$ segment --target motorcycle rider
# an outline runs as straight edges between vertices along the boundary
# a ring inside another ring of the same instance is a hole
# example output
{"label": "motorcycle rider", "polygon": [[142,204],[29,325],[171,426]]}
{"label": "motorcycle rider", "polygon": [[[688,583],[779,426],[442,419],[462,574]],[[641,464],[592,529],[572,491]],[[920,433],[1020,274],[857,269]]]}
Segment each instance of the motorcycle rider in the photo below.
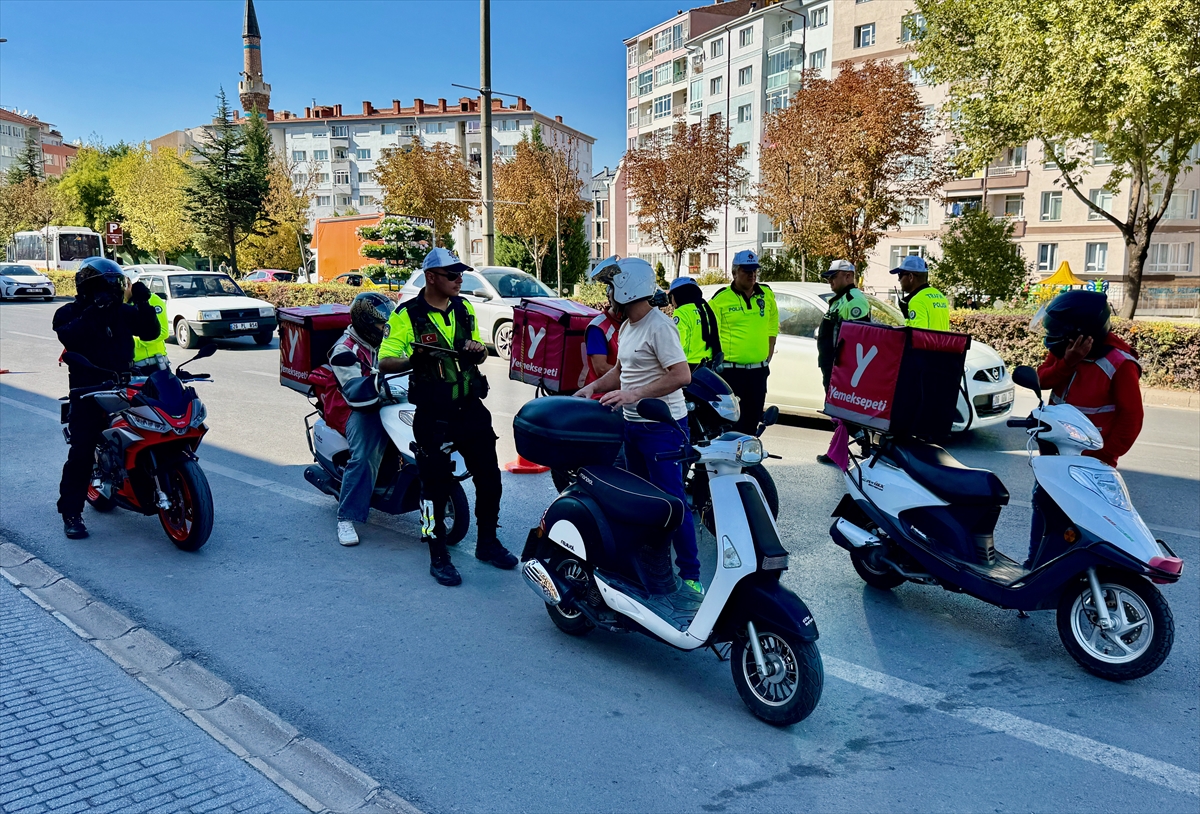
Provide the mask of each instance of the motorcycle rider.
{"label": "motorcycle rider", "polygon": [[[624,407],[625,429],[625,454],[630,471],[686,503],[681,462],[655,460],[658,454],[679,451],[681,430],[686,444],[688,436],[687,410],[682,388],[691,382],[691,372],[677,332],[669,318],[650,303],[656,291],[655,273],[647,261],[638,258],[622,259],[612,280],[613,299],[624,307],[627,320],[622,328],[617,364],[601,378],[575,393],[584,399],[602,393],[601,403],[612,408]],[[645,563],[658,584],[645,586],[651,593],[671,596],[670,603],[682,607],[695,603],[703,596],[694,526],[689,515],[675,533],[673,542],[683,587],[677,588],[667,548],[652,553],[656,560]],[[636,405],[643,398],[662,398],[670,408],[677,427],[647,421],[637,414]]]}
{"label": "motorcycle rider", "polygon": [[773,290],[757,282],[759,262],[755,252],[743,249],[734,256],[732,267],[733,279],[731,285],[720,290],[710,299],[710,305],[717,318],[718,330],[725,358],[720,374],[739,398],[741,413],[734,431],[751,434],[756,431],[764,410],[770,362],[773,356],[779,329],[778,310]]}
{"label": "motorcycle rider", "polygon": [[[837,336],[841,325],[845,320],[866,321],[870,318],[871,306],[865,295],[856,286],[856,267],[846,259],[832,260],[828,269],[820,275],[828,282],[834,294],[818,329],[817,341],[818,363],[822,376],[824,392],[828,393],[836,352]],[[834,464],[834,460],[826,453],[816,455],[819,463]],[[841,425],[835,421],[835,425],[839,428],[835,435],[834,443],[838,443],[837,436],[841,434]]]}
{"label": "motorcycle rider", "polygon": [[690,277],[679,277],[671,282],[668,293],[674,312],[673,318],[690,367],[694,370],[700,364],[707,363],[718,366],[723,360],[719,332],[715,313],[706,301],[698,284]]}
{"label": "motorcycle rider", "polygon": [[472,269],[445,248],[433,248],[424,259],[425,285],[416,297],[395,310],[388,321],[379,353],[379,369],[387,374],[412,370],[408,399],[416,406],[413,426],[422,491],[422,532],[430,550],[430,574],[443,586],[461,585],[461,576],[452,563],[446,545],[445,509],[453,476],[451,456],[443,448],[447,442],[453,443],[463,458],[475,484],[477,533],[476,558],[502,569],[514,569],[518,559],[500,544],[496,534],[502,489],[491,415],[483,403],[489,388],[479,366],[487,357],[472,304],[459,295],[463,273]]}
{"label": "motorcycle rider", "polygon": [[[360,542],[354,524],[366,522],[380,464],[387,447],[388,439],[377,411],[351,410],[346,422],[345,436],[350,449],[351,457],[344,470],[339,498],[337,533],[339,543],[344,546],[354,546]],[[367,291],[356,296],[350,306],[351,324],[329,352],[330,365],[340,387],[371,373],[376,365],[378,350],[384,336],[384,329],[396,307],[390,298],[377,291]],[[355,363],[347,365],[335,365],[332,359],[347,352],[354,355]]]}
{"label": "motorcycle rider", "polygon": [[[53,328],[66,350],[81,354],[99,370],[74,367],[69,368],[69,384],[72,389],[105,384],[115,374],[129,372],[136,338],[148,342],[157,339],[161,328],[158,317],[150,303],[150,292],[143,283],[128,281],[118,263],[100,256],[83,259],[75,276],[76,294],[74,301],[61,306],[53,316]],[[65,535],[71,539],[86,538],[88,533],[81,516],[94,466],[95,449],[108,423],[107,414],[91,399],[72,394],[68,422],[69,448],[60,483],[57,508],[63,519]],[[132,301],[125,305],[126,296]]]}
{"label": "motorcycle rider", "polygon": [[904,315],[906,327],[912,327],[938,331],[949,331],[949,305],[945,296],[937,289],[929,285],[927,263],[919,256],[912,255],[904,257],[899,266],[890,270],[890,274],[897,275],[899,284],[905,295],[901,300],[900,307]]}
{"label": "motorcycle rider", "polygon": [[[149,303],[155,310],[160,326],[160,331],[157,339],[147,342],[134,336],[134,350],[131,371],[137,375],[148,375],[156,370],[169,368],[169,360],[166,354],[165,341],[171,334],[165,302],[157,294],[150,292]],[[130,302],[132,284],[137,282],[139,274],[131,269],[122,267],[122,272],[131,285],[126,290],[125,303]]]}

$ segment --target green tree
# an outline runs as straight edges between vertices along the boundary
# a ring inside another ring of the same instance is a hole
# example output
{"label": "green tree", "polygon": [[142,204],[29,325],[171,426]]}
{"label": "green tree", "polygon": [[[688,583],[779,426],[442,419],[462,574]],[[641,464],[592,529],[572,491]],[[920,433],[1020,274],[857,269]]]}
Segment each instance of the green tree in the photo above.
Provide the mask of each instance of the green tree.
{"label": "green tree", "polygon": [[9,184],[16,186],[29,179],[40,181],[44,179],[43,156],[40,139],[40,129],[36,127],[26,127],[24,144],[20,152],[9,167],[7,179]]}
{"label": "green tree", "polygon": [[[27,230],[43,230],[50,225],[59,223],[66,210],[55,181],[40,181],[32,177],[26,177],[22,182],[5,185],[5,194],[0,202],[9,210],[1,220],[6,231],[11,227],[13,232]],[[46,269],[49,270],[50,256],[47,252]],[[11,239],[11,233],[7,236]]]}
{"label": "green tree", "polygon": [[153,153],[143,144],[111,163],[109,176],[112,193],[126,231],[132,236],[137,245],[155,255],[159,263],[167,263],[167,253],[177,253],[188,245],[193,230],[185,210],[185,187],[188,177],[186,165],[172,149],[163,147]]}
{"label": "green tree", "polygon": [[268,167],[268,191],[255,229],[245,240],[241,248],[242,259],[246,268],[270,268],[292,270],[306,264],[306,247],[309,237],[306,231],[309,208],[311,202],[312,172],[304,173],[306,180],[299,188],[293,181],[293,166],[272,151]]}
{"label": "green tree", "polygon": [[955,301],[973,300],[978,302],[1009,300],[1019,293],[1030,272],[1013,239],[1014,223],[1007,219],[997,219],[981,209],[968,209],[963,215],[951,221],[949,229],[941,239],[942,257],[932,262],[931,282]]}
{"label": "green tree", "polygon": [[[196,228],[196,247],[206,254],[214,253],[229,257],[234,272],[238,272],[237,247],[249,235],[255,233],[269,189],[269,173],[259,151],[261,145],[252,140],[248,143],[246,130],[234,124],[226,95],[222,89],[217,98],[219,102],[214,122],[196,148],[196,161],[188,165],[190,179],[186,188],[186,210]],[[261,118],[254,114],[246,127],[253,133],[257,125],[255,120]]]}
{"label": "green tree", "polygon": [[[965,148],[957,157],[960,168],[983,168],[1004,148],[1039,141],[1049,166],[1058,166],[1063,184],[1090,210],[1119,229],[1127,248],[1125,318],[1135,314],[1151,239],[1182,173],[1188,171],[1187,156],[1200,139],[1200,1],[1188,0],[916,0],[925,25],[909,29],[918,37],[915,67],[934,83],[949,83],[950,124]],[[1123,212],[1107,212],[1091,199],[1083,177],[1111,161],[1102,187],[1113,193],[1128,180],[1130,201]]]}
{"label": "green tree", "polygon": [[533,258],[525,244],[520,238],[504,234],[498,234],[496,238],[495,251],[495,258],[498,265],[516,268],[536,275],[537,271]]}
{"label": "green tree", "polygon": [[359,269],[375,279],[387,276],[407,280],[413,270],[419,268],[423,259],[434,244],[433,229],[408,218],[387,215],[377,224],[362,226],[356,230],[357,235],[368,242],[361,247],[360,252],[364,257],[375,259],[383,262]]}

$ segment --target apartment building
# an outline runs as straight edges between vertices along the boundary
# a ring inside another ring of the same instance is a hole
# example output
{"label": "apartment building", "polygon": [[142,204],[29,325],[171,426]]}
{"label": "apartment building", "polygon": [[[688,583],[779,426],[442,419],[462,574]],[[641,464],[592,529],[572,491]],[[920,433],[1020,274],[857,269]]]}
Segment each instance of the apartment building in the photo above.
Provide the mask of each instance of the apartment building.
{"label": "apartment building", "polygon": [[78,151],[78,147],[64,143],[61,133],[54,129],[54,125],[41,121],[34,115],[18,112],[0,107],[0,174],[5,174],[18,156],[24,151],[27,134],[30,130],[36,131],[41,152],[40,158],[44,174],[51,177],[61,177],[66,168]]}
{"label": "apartment building", "polygon": [[593,176],[589,189],[591,205],[590,260],[590,267],[594,267],[598,261],[610,256],[611,234],[610,223],[611,209],[610,200],[612,193],[611,188],[616,172],[605,166],[602,171]]}
{"label": "apartment building", "polygon": [[[731,2],[691,10],[626,41],[630,107],[627,112],[628,147],[640,145],[650,134],[667,127],[685,99],[689,122],[717,114],[730,123],[733,143],[745,146],[751,188],[760,179],[758,157],[765,114],[783,106],[800,85],[800,69],[808,67],[831,79],[840,64],[866,60],[901,61],[911,58],[910,37],[902,23],[913,7],[903,0],[787,0],[778,3],[737,6],[737,14],[701,28],[693,22],[714,9],[733,9]],[[1126,250],[1119,231],[1063,188],[1057,168],[1047,163],[1040,144],[1033,143],[1007,150],[985,170],[947,183],[942,195],[917,203],[901,225],[886,234],[868,260],[865,286],[880,293],[892,289],[894,281],[887,272],[905,255],[937,256],[940,236],[950,222],[968,208],[980,206],[995,216],[1011,219],[1023,254],[1041,277],[1052,273],[1064,259],[1081,278],[1107,280],[1114,303],[1123,300]],[[1154,300],[1154,290],[1189,290],[1199,287],[1200,171],[1182,175],[1154,238],[1146,270],[1147,298]],[[748,247],[768,255],[783,249],[775,226],[747,204],[718,213],[718,224],[707,246],[685,258],[687,268],[727,268],[730,257]],[[614,234],[613,251],[657,261],[667,255],[639,232],[622,184],[613,184],[612,210],[625,212],[630,221],[621,235]],[[1091,199],[1120,216],[1128,207],[1128,182],[1111,194],[1103,190],[1109,164],[1102,145],[1093,145],[1094,168],[1082,185]],[[928,85],[912,70],[922,100],[933,116],[946,98],[945,87]],[[675,48],[674,34],[682,22],[683,48]],[[1200,164],[1200,146],[1191,158]]]}

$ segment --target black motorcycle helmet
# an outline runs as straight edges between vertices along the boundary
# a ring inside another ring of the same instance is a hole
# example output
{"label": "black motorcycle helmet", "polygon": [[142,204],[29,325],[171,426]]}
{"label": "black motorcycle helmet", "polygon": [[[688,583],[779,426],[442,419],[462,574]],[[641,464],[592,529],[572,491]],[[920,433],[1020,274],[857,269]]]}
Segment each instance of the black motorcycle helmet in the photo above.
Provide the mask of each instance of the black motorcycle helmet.
{"label": "black motorcycle helmet", "polygon": [[1043,310],[1041,325],[1044,334],[1043,341],[1047,349],[1057,357],[1062,358],[1069,344],[1080,336],[1090,336],[1097,347],[1103,343],[1109,331],[1111,322],[1111,310],[1104,293],[1081,290],[1070,290],[1055,297]]}
{"label": "black motorcycle helmet", "polygon": [[358,336],[377,349],[384,338],[384,328],[395,309],[395,303],[381,292],[369,291],[358,294],[351,303],[350,310],[351,323]]}
{"label": "black motorcycle helmet", "polygon": [[101,257],[90,257],[81,261],[75,276],[76,296],[101,304],[113,304],[123,302],[125,278],[120,266],[114,261]]}

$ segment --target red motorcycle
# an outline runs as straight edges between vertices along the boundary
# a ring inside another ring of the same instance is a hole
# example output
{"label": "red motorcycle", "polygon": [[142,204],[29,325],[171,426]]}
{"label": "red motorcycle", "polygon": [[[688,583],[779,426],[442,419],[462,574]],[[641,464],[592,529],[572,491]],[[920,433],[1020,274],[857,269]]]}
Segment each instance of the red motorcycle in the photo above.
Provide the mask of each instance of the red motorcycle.
{"label": "red motorcycle", "polygon": [[[203,546],[211,533],[214,515],[211,489],[194,453],[206,431],[206,409],[193,388],[184,383],[210,380],[209,374],[190,374],[180,366],[175,372],[160,369],[143,378],[114,373],[109,383],[72,389],[71,397],[92,399],[109,417],[110,424],[97,448],[94,474],[87,493],[87,502],[98,512],[108,512],[117,506],[145,515],[158,515],[165,533],[178,548],[194,552]],[[61,358],[70,365],[99,370],[80,354],[66,351]],[[69,399],[62,399],[63,432],[69,443],[68,427]],[[203,346],[188,363],[214,354],[216,345]]]}

